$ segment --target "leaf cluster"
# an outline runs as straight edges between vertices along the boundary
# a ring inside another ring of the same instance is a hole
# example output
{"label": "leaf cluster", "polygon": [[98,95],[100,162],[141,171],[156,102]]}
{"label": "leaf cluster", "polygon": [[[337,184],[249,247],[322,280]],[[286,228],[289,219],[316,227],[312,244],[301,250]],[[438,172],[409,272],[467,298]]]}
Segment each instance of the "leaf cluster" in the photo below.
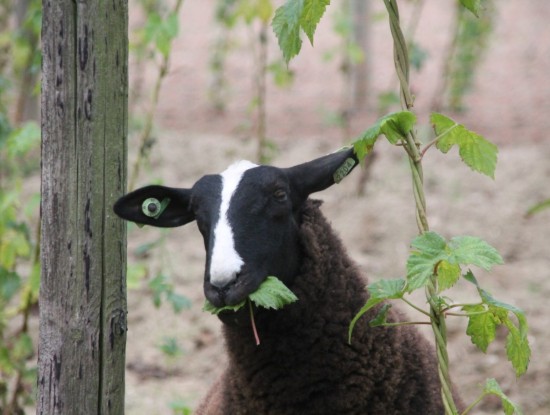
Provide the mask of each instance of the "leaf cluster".
{"label": "leaf cluster", "polygon": [[[407,262],[407,274],[405,279],[382,280],[371,284],[367,287],[370,297],[352,321],[349,328],[349,339],[358,320],[367,312],[384,301],[399,299],[404,300],[405,295],[432,283],[432,276],[436,277],[438,294],[454,286],[461,277],[467,281],[476,285],[482,302],[475,304],[460,305],[469,321],[467,331],[472,343],[485,353],[488,346],[494,339],[497,327],[501,325],[507,328],[506,352],[517,376],[521,376],[527,369],[531,353],[527,337],[528,327],[524,312],[518,308],[497,300],[491,296],[489,292],[481,288],[470,269],[463,274],[462,267],[473,265],[489,271],[494,265],[503,263],[501,256],[494,248],[481,239],[469,236],[456,237],[448,241],[434,232],[428,232],[415,238],[411,245],[411,252]],[[444,314],[456,306],[447,303],[445,297],[437,296],[429,300]],[[372,325],[387,325],[385,317],[389,308],[385,304],[370,323]],[[512,317],[517,320],[517,325]]]}

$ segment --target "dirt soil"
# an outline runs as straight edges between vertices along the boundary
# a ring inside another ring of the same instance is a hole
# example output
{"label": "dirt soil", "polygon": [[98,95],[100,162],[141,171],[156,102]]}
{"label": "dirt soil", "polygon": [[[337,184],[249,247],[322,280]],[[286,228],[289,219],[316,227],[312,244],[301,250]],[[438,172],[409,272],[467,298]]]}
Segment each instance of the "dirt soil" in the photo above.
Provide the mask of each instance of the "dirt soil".
{"label": "dirt soil", "polygon": [[[474,348],[465,333],[466,321],[449,318],[451,374],[467,403],[478,397],[479,384],[489,377],[495,377],[509,396],[521,405],[526,415],[550,414],[550,244],[550,209],[527,219],[524,212],[532,205],[550,196],[550,142],[546,136],[550,128],[550,1],[501,0],[498,5],[490,46],[475,78],[475,86],[466,99],[466,111],[450,115],[500,146],[499,159],[495,181],[474,173],[462,164],[455,151],[446,156],[430,150],[425,159],[425,178],[429,221],[432,229],[448,237],[467,234],[482,237],[499,250],[506,262],[489,274],[478,272],[482,284],[497,298],[522,308],[528,316],[532,357],[529,372],[518,380],[504,354],[505,333],[501,333],[485,355]],[[171,414],[170,402],[181,401],[194,408],[223,367],[225,359],[219,321],[202,310],[203,242],[194,224],[165,232],[131,227],[129,233],[129,262],[133,267],[144,263],[150,270],[150,278],[162,271],[169,275],[177,293],[191,299],[192,307],[176,315],[167,303],[156,309],[145,283],[128,291],[129,311],[126,399],[127,415]],[[255,159],[254,116],[249,109],[253,94],[253,65],[248,31],[236,30],[227,63],[227,106],[224,114],[215,111],[207,93],[212,76],[209,67],[210,47],[220,33],[212,22],[214,1],[188,1],[182,6],[180,34],[175,43],[170,72],[163,85],[156,119],[157,127],[150,165],[140,176],[138,185],[161,181],[168,186],[191,186],[202,174],[219,172],[236,159]],[[278,150],[271,164],[289,166],[330,152],[358,135],[377,118],[373,96],[392,85],[393,61],[386,20],[370,24],[372,52],[367,58],[371,68],[369,108],[356,113],[345,141],[342,129],[327,120],[342,108],[344,84],[337,61],[326,61],[324,55],[340,45],[332,29],[335,1],[318,29],[314,49],[304,42],[303,51],[290,65],[296,77],[292,86],[284,90],[268,83],[267,122],[268,135]],[[340,184],[317,196],[325,201],[323,210],[345,243],[350,254],[370,280],[403,277],[409,242],[416,234],[413,199],[407,162],[401,149],[382,144],[363,196],[357,196],[359,170]],[[452,2],[426,1],[416,39],[430,54],[423,70],[412,74],[412,84],[416,97],[416,110],[423,125],[418,132],[429,141],[428,116],[450,34]],[[131,66],[132,89],[142,78],[147,91],[153,83],[155,69]],[[476,299],[470,284],[460,284],[448,294],[459,303]],[[136,254],[136,248],[161,236],[167,241],[160,250],[153,250],[145,260]],[[175,357],[167,357],[158,347],[168,337],[176,338],[183,352]],[[480,414],[503,413],[496,399],[487,399],[471,413]],[[131,9],[131,27],[140,26],[141,18]],[[270,37],[270,60],[279,54],[274,40]],[[131,163],[135,159],[136,141],[131,141]],[[411,13],[402,0],[404,21]],[[421,295],[415,299],[424,305]]]}

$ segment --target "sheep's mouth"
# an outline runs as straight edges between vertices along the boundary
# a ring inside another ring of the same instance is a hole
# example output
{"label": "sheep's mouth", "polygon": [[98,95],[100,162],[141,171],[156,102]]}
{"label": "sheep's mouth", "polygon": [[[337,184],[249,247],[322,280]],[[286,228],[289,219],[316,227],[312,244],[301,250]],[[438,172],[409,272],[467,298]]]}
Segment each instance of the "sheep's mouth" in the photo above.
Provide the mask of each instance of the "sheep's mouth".
{"label": "sheep's mouth", "polygon": [[219,288],[213,285],[207,280],[205,280],[204,287],[204,292],[207,299],[210,303],[216,307],[233,306],[238,305],[248,298],[249,295],[257,290],[261,284],[267,277],[267,275],[261,278],[255,278],[250,274],[241,273],[232,283],[222,288]]}

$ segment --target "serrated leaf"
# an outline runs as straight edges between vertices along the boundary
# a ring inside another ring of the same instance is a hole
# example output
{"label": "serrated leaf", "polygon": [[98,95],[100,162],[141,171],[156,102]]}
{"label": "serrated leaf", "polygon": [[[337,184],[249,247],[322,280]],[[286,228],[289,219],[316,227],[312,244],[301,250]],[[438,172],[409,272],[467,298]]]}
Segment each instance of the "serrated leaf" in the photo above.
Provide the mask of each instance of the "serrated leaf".
{"label": "serrated leaf", "polygon": [[272,27],[278,41],[279,46],[283,54],[284,59],[288,63],[292,58],[298,54],[301,48],[302,42],[300,38],[300,17],[302,13],[304,5],[304,0],[287,0],[284,5],[280,6],[275,12],[272,22]]}
{"label": "serrated leaf", "polygon": [[416,117],[414,113],[407,111],[402,111],[389,114],[378,119],[376,123],[365,131],[359,138],[354,141],[354,148],[359,160],[363,160],[366,155],[371,151],[380,135],[384,134],[390,143],[395,144],[401,139],[405,137],[412,129],[416,122]]}
{"label": "serrated leaf", "polygon": [[366,303],[359,311],[351,321],[348,331],[348,342],[351,342],[352,332],[358,320],[369,310],[383,301],[389,299],[395,299],[402,298],[405,292],[406,281],[402,279],[394,279],[392,280],[381,280],[368,285],[367,288],[370,296]]}
{"label": "serrated leaf", "polygon": [[461,4],[466,8],[472,12],[476,17],[479,17],[479,12],[481,9],[481,0],[460,0]]}
{"label": "serrated leaf", "polygon": [[404,289],[406,282],[404,279],[384,279],[379,281],[372,283],[367,286],[367,289],[370,294],[371,298],[386,299],[395,299],[402,298],[404,294]]}
{"label": "serrated leaf", "polygon": [[439,139],[436,144],[437,148],[445,154],[456,144],[459,148],[459,154],[464,163],[474,170],[493,178],[496,166],[498,150],[497,146],[487,140],[483,137],[467,129],[450,118],[438,113],[432,113],[430,120]]}
{"label": "serrated leaf", "polygon": [[236,311],[244,306],[247,300],[252,301],[256,306],[270,309],[279,309],[298,300],[296,296],[284,283],[274,276],[268,276],[262,283],[256,292],[250,294],[247,299],[236,305],[232,306],[216,307],[206,300],[202,310],[216,315],[223,311]]}
{"label": "serrated leaf", "polygon": [[[531,352],[527,336],[528,332],[528,324],[524,312],[518,308],[495,299],[486,291],[482,289],[478,289],[483,302],[489,306],[489,310],[493,313],[500,323],[505,325],[509,331],[506,344],[506,350],[508,359],[512,364],[518,377],[525,373],[529,363]],[[513,312],[519,322],[517,327],[509,317],[509,312]]]}
{"label": "serrated leaf", "polygon": [[223,311],[237,311],[243,307],[246,303],[246,299],[236,305],[230,306],[217,307],[215,306],[207,300],[206,299],[202,309],[202,310],[208,312],[212,314],[217,315]]}
{"label": "serrated leaf", "polygon": [[450,258],[458,264],[467,265],[475,265],[486,270],[490,270],[493,265],[503,264],[503,260],[498,251],[486,242],[479,238],[470,236],[462,236],[452,238],[448,245],[450,252]]}
{"label": "serrated leaf", "polygon": [[409,133],[413,128],[416,122],[416,117],[414,113],[407,111],[403,111],[394,113],[382,118],[380,123],[381,133],[383,133],[391,144],[395,144]]}
{"label": "serrated leaf", "polygon": [[438,289],[440,292],[450,288],[455,285],[460,278],[461,274],[461,267],[457,264],[452,264],[445,260],[442,260],[437,267],[437,271]]}
{"label": "serrated leaf", "polygon": [[467,305],[462,308],[468,315],[469,320],[466,333],[471,339],[472,343],[485,353],[489,344],[494,341],[496,332],[497,322],[494,315],[481,304],[477,304],[475,305]]}
{"label": "serrated leaf", "polygon": [[520,309],[516,307],[511,305],[495,299],[489,292],[485,290],[480,288],[478,290],[482,299],[484,303],[489,304],[490,308],[495,309],[494,313],[498,310],[501,310],[507,313],[511,312],[515,315],[518,320],[519,325],[521,333],[525,337],[527,334],[528,326],[524,312]]}
{"label": "serrated leaf", "polygon": [[526,372],[529,364],[531,352],[527,337],[521,334],[519,329],[508,319],[505,324],[509,331],[506,341],[506,351],[508,360],[511,362],[515,370],[517,378]]}
{"label": "serrated leaf", "polygon": [[464,279],[473,284],[477,287],[479,287],[478,281],[470,269],[463,276]]}
{"label": "serrated leaf", "polygon": [[302,28],[308,37],[312,46],[314,42],[313,39],[316,28],[319,22],[325,11],[326,7],[330,4],[330,0],[305,0],[302,13],[300,17],[300,24]]}
{"label": "serrated leaf", "polygon": [[369,326],[372,327],[376,327],[385,325],[387,322],[387,316],[388,312],[392,306],[391,304],[387,303],[382,306],[375,317],[370,321],[369,322]]}
{"label": "serrated leaf", "polygon": [[277,278],[269,275],[264,282],[260,286],[258,290],[250,294],[249,298],[256,306],[270,309],[279,309],[298,300],[295,294],[284,285],[284,283]]}
{"label": "serrated leaf", "polygon": [[498,396],[501,400],[505,414],[508,415],[512,415],[516,414],[519,415],[523,415],[523,413],[519,407],[514,402],[510,400],[502,390],[499,384],[494,378],[491,378],[486,380],[483,393],[488,394],[492,394]]}
{"label": "serrated leaf", "polygon": [[446,248],[446,242],[441,236],[434,232],[427,232],[416,237],[411,244],[413,250],[410,255],[407,261],[407,271],[408,293],[425,286],[428,282],[430,277],[434,274],[436,265],[441,261],[447,259]]}

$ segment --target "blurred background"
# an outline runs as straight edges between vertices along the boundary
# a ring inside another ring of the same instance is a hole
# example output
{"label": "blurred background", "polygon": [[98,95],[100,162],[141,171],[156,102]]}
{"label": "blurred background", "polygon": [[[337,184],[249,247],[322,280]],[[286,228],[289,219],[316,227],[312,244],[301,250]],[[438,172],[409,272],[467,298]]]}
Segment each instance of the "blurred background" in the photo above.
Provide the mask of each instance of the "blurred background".
{"label": "blurred background", "polygon": [[[353,141],[379,117],[400,108],[388,20],[382,0],[341,0],[332,2],[317,29],[313,48],[305,38],[300,55],[286,65],[270,26],[273,13],[282,0],[129,0],[130,73],[129,98],[129,190],[152,182],[181,187],[192,185],[203,174],[219,172],[234,160],[245,159],[286,167],[323,155]],[[550,359],[545,345],[550,344],[550,244],[550,211],[544,204],[550,197],[550,80],[550,3],[544,0],[484,0],[479,19],[461,7],[458,0],[400,0],[401,20],[410,48],[411,82],[419,124],[418,135],[425,144],[434,138],[428,114],[441,111],[499,146],[499,160],[494,181],[471,171],[461,163],[456,150],[445,156],[432,149],[423,160],[430,227],[448,238],[465,234],[481,237],[499,250],[506,262],[488,274],[478,273],[482,284],[499,299],[523,308],[530,324],[531,362],[528,373],[517,380],[504,352],[506,332],[499,333],[485,355],[476,349],[465,334],[466,320],[449,320],[449,343],[452,378],[468,403],[477,397],[486,378],[496,377],[506,393],[530,415],[550,414]],[[0,407],[4,414],[32,412],[36,382],[37,304],[39,282],[40,118],[40,0],[0,0]],[[129,224],[128,296],[129,320],[127,351],[126,412],[131,415],[190,414],[226,362],[218,319],[202,311],[203,242],[193,224],[175,230],[139,229]],[[380,142],[366,169],[354,173],[342,183],[317,196],[325,201],[323,209],[368,280],[403,277],[411,239],[417,234],[407,158],[400,149]],[[476,301],[471,288],[460,284],[448,294],[457,302]],[[488,397],[472,413],[487,414],[503,413],[498,401]]]}

